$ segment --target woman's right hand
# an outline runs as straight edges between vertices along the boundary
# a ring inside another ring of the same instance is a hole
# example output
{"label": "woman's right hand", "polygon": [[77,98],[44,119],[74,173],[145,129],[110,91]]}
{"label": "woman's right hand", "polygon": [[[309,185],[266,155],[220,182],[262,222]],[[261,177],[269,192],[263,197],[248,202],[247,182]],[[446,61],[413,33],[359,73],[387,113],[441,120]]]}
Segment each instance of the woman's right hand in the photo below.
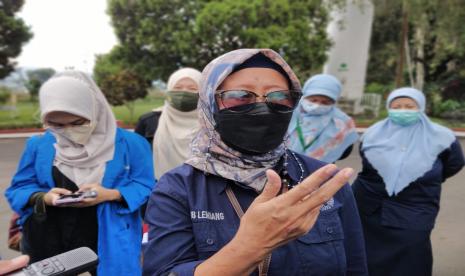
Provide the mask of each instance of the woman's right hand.
{"label": "woman's right hand", "polygon": [[336,165],[330,164],[318,170],[303,181],[303,182],[287,192],[278,196],[277,195],[281,187],[281,180],[278,174],[271,170],[267,171],[268,182],[263,191],[252,203],[247,211],[241,220],[240,226],[235,238],[239,244],[245,245],[253,252],[261,252],[260,257],[264,257],[275,248],[287,242],[307,233],[313,226],[317,219],[321,206],[333,196],[347,181],[353,173],[353,169],[346,169],[341,171],[326,183],[320,187],[320,185],[330,178],[337,170]]}
{"label": "woman's right hand", "polygon": [[232,241],[221,250],[196,268],[195,275],[203,275],[207,272],[213,272],[224,275],[247,275],[253,272],[257,265],[274,249],[308,232],[314,225],[319,214],[320,207],[334,195],[349,179],[353,173],[353,169],[347,168],[340,171],[331,178],[333,174],[337,171],[337,167],[332,163],[321,168],[306,178],[302,183],[285,193],[278,195],[281,188],[281,180],[278,174],[271,170],[267,171],[268,181],[263,191],[252,203],[242,218],[238,231]]}
{"label": "woman's right hand", "polygon": [[56,206],[55,201],[62,195],[67,195],[72,193],[72,192],[66,189],[60,188],[53,188],[47,192],[44,196],[43,199],[45,204],[49,206]]}

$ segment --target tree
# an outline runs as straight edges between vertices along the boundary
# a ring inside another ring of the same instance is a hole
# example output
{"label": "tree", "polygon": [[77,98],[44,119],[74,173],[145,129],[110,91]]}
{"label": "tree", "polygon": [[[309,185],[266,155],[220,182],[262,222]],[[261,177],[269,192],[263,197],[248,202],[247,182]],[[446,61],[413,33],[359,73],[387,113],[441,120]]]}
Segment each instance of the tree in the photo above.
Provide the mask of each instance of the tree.
{"label": "tree", "polygon": [[121,105],[125,105],[129,109],[130,113],[130,120],[132,121],[134,113],[134,101],[139,98],[144,98],[147,94],[148,84],[144,79],[133,72],[128,70],[121,70],[121,71],[104,74],[99,81],[99,86],[106,97],[109,103],[115,106]]}
{"label": "tree", "polygon": [[31,101],[35,101],[38,94],[40,88],[44,82],[45,82],[51,77],[55,74],[55,70],[51,68],[40,68],[42,69],[38,69],[32,70],[27,72],[28,79],[25,85],[28,90],[30,94]]}
{"label": "tree", "polygon": [[325,1],[331,4],[324,4],[318,0],[224,0],[146,0],[142,1],[124,0],[110,0],[108,9],[115,31],[120,43],[119,55],[113,55],[119,63],[129,67],[149,80],[162,78],[166,80],[171,73],[180,67],[189,66],[201,69],[213,59],[226,52],[237,48],[258,47],[271,48],[281,53],[301,77],[307,77],[312,72],[320,69],[326,57],[325,53],[330,45],[325,29],[329,19],[328,8],[341,0]]}
{"label": "tree", "polygon": [[2,79],[10,74],[14,69],[15,63],[10,59],[17,57],[21,53],[21,49],[23,45],[32,38],[32,34],[22,19],[15,17],[15,13],[19,11],[24,4],[24,0],[0,0],[0,79]]}
{"label": "tree", "polygon": [[29,92],[31,101],[36,101],[40,88],[44,82],[48,80],[56,72],[52,69],[48,68],[43,68],[45,69],[39,69],[27,72],[28,78],[28,79],[25,84],[25,85]]}
{"label": "tree", "polygon": [[[119,63],[132,67],[136,67],[135,71],[142,75],[148,80],[152,80],[161,78],[166,79],[173,71],[182,66],[192,66],[200,69],[202,65],[184,61],[187,56],[197,48],[197,40],[193,31],[195,24],[195,16],[205,3],[205,0],[147,0],[143,1],[121,0],[109,0],[108,12],[111,17],[115,32],[120,42],[121,47],[118,51]],[[189,54],[185,55],[187,50]]]}
{"label": "tree", "polygon": [[201,10],[196,19],[195,31],[200,45],[199,54],[193,53],[189,56],[198,57],[196,63],[202,62],[207,63],[214,58],[226,52],[239,48],[271,48],[280,53],[292,66],[295,72],[303,78],[307,77],[313,72],[320,69],[326,59],[326,51],[331,44],[326,33],[326,28],[329,18],[327,8],[318,1],[291,1],[283,0],[279,1],[257,0],[227,0],[225,1],[213,1],[209,3]]}
{"label": "tree", "polygon": [[124,57],[119,57],[119,52],[122,46],[115,46],[110,52],[110,53],[98,55],[96,57],[95,64],[93,70],[93,77],[98,85],[100,86],[102,82],[110,76],[114,75],[123,70],[124,67],[123,60]]}
{"label": "tree", "polygon": [[[412,85],[427,92],[431,90],[436,90],[444,85],[452,79],[460,76],[465,77],[465,65],[463,61],[465,57],[465,50],[463,46],[465,42],[465,32],[462,27],[465,16],[465,9],[462,8],[463,4],[461,0],[373,0],[375,7],[375,16],[367,78],[368,82],[375,82],[385,84],[391,84],[395,77],[395,69],[398,62],[399,50],[406,53],[406,59],[401,61],[412,65],[405,68],[403,85]],[[407,14],[408,24],[407,43],[401,45],[401,32],[402,14]]]}
{"label": "tree", "polygon": [[10,98],[11,92],[6,88],[0,86],[0,106],[6,104]]}

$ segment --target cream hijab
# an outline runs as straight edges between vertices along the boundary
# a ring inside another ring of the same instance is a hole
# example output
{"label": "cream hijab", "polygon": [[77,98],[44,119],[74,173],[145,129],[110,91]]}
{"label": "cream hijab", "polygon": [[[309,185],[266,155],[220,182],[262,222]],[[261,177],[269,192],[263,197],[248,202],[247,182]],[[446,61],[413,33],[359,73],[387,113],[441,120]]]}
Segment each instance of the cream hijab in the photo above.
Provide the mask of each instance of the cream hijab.
{"label": "cream hijab", "polygon": [[111,109],[106,99],[103,94],[91,78],[83,72],[75,71],[66,71],[57,74],[43,84],[39,92],[41,116],[42,122],[45,122],[47,116],[50,112],[59,111],[70,113],[88,119],[95,127],[88,141],[85,145],[79,145],[74,143],[59,133],[51,130],[57,141],[54,145],[56,152],[54,164],[60,171],[78,186],[84,184],[101,183],[105,172],[106,162],[113,159],[116,133],[116,121]]}
{"label": "cream hijab", "polygon": [[[198,113],[197,109],[187,112],[182,112],[172,107],[169,103],[165,101],[156,132],[154,136],[153,147],[153,154],[155,175],[158,180],[166,172],[182,164],[188,157],[190,153],[190,142],[197,132],[199,128]],[[173,73],[168,80],[167,89],[169,91],[173,89],[178,81],[185,78],[190,78],[199,85],[201,74],[198,70],[191,68],[183,68]]]}

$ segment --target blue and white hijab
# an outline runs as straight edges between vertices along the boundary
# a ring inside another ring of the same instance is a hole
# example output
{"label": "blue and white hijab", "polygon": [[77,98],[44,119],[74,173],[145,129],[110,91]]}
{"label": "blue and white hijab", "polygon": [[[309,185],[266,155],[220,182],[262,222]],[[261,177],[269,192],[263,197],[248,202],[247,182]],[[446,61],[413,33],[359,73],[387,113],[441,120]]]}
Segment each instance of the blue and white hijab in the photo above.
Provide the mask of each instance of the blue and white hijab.
{"label": "blue and white hijab", "polygon": [[395,99],[401,97],[408,97],[414,100],[417,104],[421,113],[420,118],[416,123],[407,126],[403,126],[394,123],[388,118],[385,119],[368,128],[362,138],[362,151],[370,163],[378,172],[385,184],[387,195],[393,196],[398,194],[416,180],[421,177],[432,168],[440,153],[451,146],[456,139],[452,131],[444,127],[430,121],[425,112],[425,98],[422,92],[413,88],[402,88],[392,91],[387,100],[386,108],[389,108],[390,103]]}
{"label": "blue and white hijab", "polygon": [[291,89],[300,91],[301,89],[299,80],[290,67],[279,54],[270,49],[239,49],[227,53],[215,59],[208,64],[203,71],[200,84],[199,97],[199,111],[200,129],[197,135],[193,140],[191,146],[192,152],[190,157],[185,163],[205,172],[209,173],[244,184],[259,192],[263,189],[266,182],[266,170],[274,168],[284,154],[285,150],[284,142],[274,150],[268,153],[260,155],[247,155],[239,152],[229,147],[222,141],[220,136],[215,129],[215,123],[213,115],[218,109],[215,99],[216,90],[227,77],[240,65],[256,54],[261,53],[283,68],[290,80]]}
{"label": "blue and white hijab", "polygon": [[298,106],[295,110],[288,129],[289,137],[289,148],[297,152],[319,160],[331,163],[337,161],[348,147],[353,144],[359,139],[359,135],[357,134],[354,121],[336,106],[321,106],[326,110],[311,110],[306,106],[309,104],[305,97],[316,95],[322,95],[328,97],[336,102],[340,95],[341,91],[341,85],[338,79],[330,75],[324,74],[318,74],[306,81],[303,90],[303,96],[300,101]]}

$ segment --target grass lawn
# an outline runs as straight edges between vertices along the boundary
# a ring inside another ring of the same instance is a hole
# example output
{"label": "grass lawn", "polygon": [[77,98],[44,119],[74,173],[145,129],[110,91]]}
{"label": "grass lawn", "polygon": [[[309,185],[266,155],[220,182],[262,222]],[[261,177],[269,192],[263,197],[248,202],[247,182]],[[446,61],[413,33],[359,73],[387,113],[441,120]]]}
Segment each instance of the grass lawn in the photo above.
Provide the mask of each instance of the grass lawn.
{"label": "grass lawn", "polygon": [[20,101],[17,105],[15,110],[8,110],[0,109],[0,129],[15,128],[21,128],[40,127],[40,115],[38,111],[39,107],[38,103],[34,103],[29,101]]}
{"label": "grass lawn", "polygon": [[150,111],[155,108],[162,106],[164,102],[164,99],[160,97],[154,98],[156,97],[146,97],[148,98],[138,100],[135,102],[134,113],[133,118],[130,118],[130,114],[129,109],[125,106],[118,106],[112,108],[115,115],[116,119],[130,125],[135,125],[138,119],[141,115]]}
{"label": "grass lawn", "polygon": [[[39,118],[39,106],[37,102],[33,103],[26,98],[24,99],[20,99],[15,110],[4,110],[0,109],[0,129],[42,127]],[[139,117],[143,114],[155,108],[163,105],[164,99],[160,94],[151,94],[145,98],[136,101],[134,107],[134,115],[131,119],[129,109],[125,106],[118,106],[112,108],[115,115],[116,119],[122,122],[126,125],[135,125]],[[387,116],[387,112],[383,110],[377,118],[373,119],[358,117],[354,118],[356,122],[357,126],[365,127],[369,126],[378,121],[383,119]],[[461,121],[453,121],[436,118],[430,118],[434,121],[445,126],[452,128],[458,128],[465,129],[465,122]]]}
{"label": "grass lawn", "polygon": [[[31,102],[27,100],[20,100],[17,105],[15,110],[4,110],[0,109],[0,129],[24,128],[41,127],[39,108],[39,104]],[[138,118],[143,114],[159,106],[163,105],[164,100],[162,97],[151,96],[138,100],[135,102],[134,115],[131,119],[129,109],[125,106],[118,106],[112,108],[116,118],[126,124],[133,125],[136,123]]]}

